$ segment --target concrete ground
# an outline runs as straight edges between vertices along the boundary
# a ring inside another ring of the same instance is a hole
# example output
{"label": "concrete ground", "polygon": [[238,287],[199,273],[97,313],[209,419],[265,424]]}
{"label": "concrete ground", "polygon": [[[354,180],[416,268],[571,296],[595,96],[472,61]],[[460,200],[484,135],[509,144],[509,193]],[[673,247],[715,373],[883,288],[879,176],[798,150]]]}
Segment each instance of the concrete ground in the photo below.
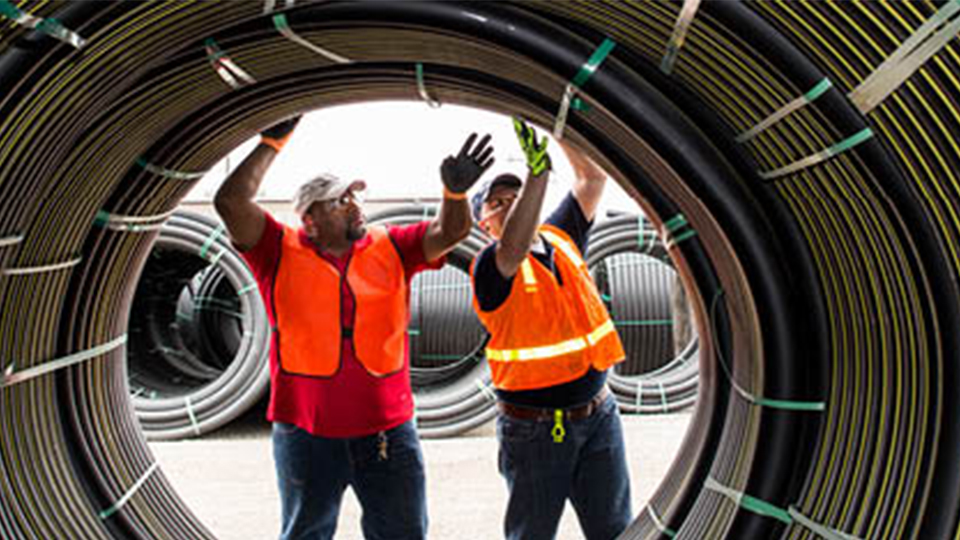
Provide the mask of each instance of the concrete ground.
{"label": "concrete ground", "polygon": [[[151,447],[168,477],[186,502],[213,533],[223,540],[240,540],[276,538],[279,530],[279,507],[268,425],[252,415],[247,419],[196,441],[151,443]],[[459,438],[423,441],[427,471],[430,538],[440,540],[467,538],[486,539],[502,538],[501,520],[506,498],[506,486],[496,470],[496,442],[492,422]],[[683,439],[691,414],[683,413],[661,416],[623,416],[635,513],[640,511],[666,473]],[[340,517],[337,539],[362,539],[359,524],[359,506],[349,490]],[[582,538],[573,509],[568,505],[561,522],[558,540],[574,540]]]}

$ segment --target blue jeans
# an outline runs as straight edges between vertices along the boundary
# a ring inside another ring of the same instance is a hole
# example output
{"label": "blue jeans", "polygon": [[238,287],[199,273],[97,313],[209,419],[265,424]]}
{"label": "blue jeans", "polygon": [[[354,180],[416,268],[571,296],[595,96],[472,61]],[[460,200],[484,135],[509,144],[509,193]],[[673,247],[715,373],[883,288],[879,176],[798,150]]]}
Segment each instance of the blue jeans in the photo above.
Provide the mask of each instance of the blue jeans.
{"label": "blue jeans", "polygon": [[504,525],[507,540],[543,540],[554,539],[566,499],[570,498],[586,540],[610,540],[616,538],[629,524],[632,518],[629,480],[622,427],[615,399],[612,395],[589,418],[564,422],[565,434],[562,443],[555,443],[551,432],[555,422],[517,419],[501,413],[497,420],[497,435],[500,443],[499,468],[510,490]]}
{"label": "blue jeans", "polygon": [[352,487],[362,508],[361,526],[366,540],[421,540],[426,537],[427,523],[424,461],[415,425],[412,420],[381,434],[349,439],[334,439],[314,436],[292,425],[275,422],[272,435],[274,455],[282,508],[282,540],[305,539],[331,539],[335,534],[341,501],[346,488]]}

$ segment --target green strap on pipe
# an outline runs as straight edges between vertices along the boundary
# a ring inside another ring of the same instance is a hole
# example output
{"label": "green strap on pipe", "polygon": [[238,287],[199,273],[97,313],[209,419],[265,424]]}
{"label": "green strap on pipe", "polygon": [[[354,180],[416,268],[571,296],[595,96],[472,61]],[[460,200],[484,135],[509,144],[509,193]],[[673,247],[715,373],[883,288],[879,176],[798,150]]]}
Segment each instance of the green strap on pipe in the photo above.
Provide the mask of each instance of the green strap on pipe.
{"label": "green strap on pipe", "polygon": [[225,82],[233,89],[238,89],[245,85],[251,85],[256,83],[255,79],[232,60],[219,46],[213,38],[208,38],[204,44],[207,56],[212,66],[220,77]]}
{"label": "green strap on pipe", "polygon": [[828,78],[824,78],[808,92],[788,103],[778,110],[773,113],[749,130],[737,136],[735,140],[739,143],[744,143],[775,124],[784,118],[807,105],[826,93],[829,89],[833,87],[832,81]]}
{"label": "green strap on pipe", "polygon": [[808,103],[812,102],[827,92],[833,85],[832,81],[828,78],[825,78],[821,81],[803,96],[803,99]]}
{"label": "green strap on pipe", "polygon": [[76,33],[64,27],[60,22],[55,19],[51,18],[46,19],[34,16],[19,9],[7,0],[0,0],[0,16],[10,19],[16,23],[26,28],[33,29],[66,43],[78,49],[82,48],[86,44],[86,40]]}
{"label": "green strap on pipe", "polygon": [[734,388],[744,399],[753,404],[769,408],[791,411],[795,411],[818,412],[825,411],[826,406],[825,402],[816,402],[774,399],[759,397],[748,392],[739,386],[731,377],[731,383]]}
{"label": "green strap on pipe", "polygon": [[423,63],[416,63],[416,70],[415,68],[418,92],[422,99],[432,108],[439,108],[442,104],[431,96],[427,90],[425,82]]}
{"label": "green strap on pipe", "polygon": [[163,214],[151,216],[126,216],[114,214],[101,210],[96,213],[94,220],[94,225],[116,231],[130,232],[135,233],[152,231],[162,228],[165,222],[175,211],[171,211]]}
{"label": "green strap on pipe", "polygon": [[243,287],[237,291],[237,296],[241,296],[250,292],[254,291],[258,289],[258,285],[256,283],[252,283]]}
{"label": "green strap on pipe", "polygon": [[215,266],[219,263],[222,258],[226,255],[228,251],[226,250],[222,250],[216,254],[213,258],[209,260],[210,265]]}
{"label": "green strap on pipe", "polygon": [[574,96],[576,89],[581,87],[590,79],[616,45],[614,41],[606,37],[603,42],[597,47],[588,59],[581,67],[571,81],[567,84],[562,97],[560,108],[556,117],[553,132],[554,138],[561,140],[567,120],[570,108],[581,111],[589,110],[587,104]]}
{"label": "green strap on pipe", "polygon": [[724,495],[741,508],[762,516],[773,518],[787,525],[798,524],[828,540],[859,540],[857,537],[816,523],[803,515],[792,505],[787,510],[719,483],[713,477],[708,477],[704,485],[705,489]]}
{"label": "green strap on pipe", "polygon": [[201,258],[206,259],[208,251],[224,232],[226,227],[221,222],[207,238],[202,245],[199,254]]}
{"label": "green strap on pipe", "polygon": [[772,171],[759,173],[760,177],[765,180],[771,180],[799,171],[828,160],[857,146],[870,139],[875,135],[872,129],[868,127],[842,140],[819,152],[801,159],[791,164]]}
{"label": "green strap on pipe", "polygon": [[187,413],[193,429],[194,433],[198,436],[202,435],[199,425],[199,423],[194,410],[190,396],[191,395],[187,395],[184,399],[185,407]]}
{"label": "green strap on pipe", "polygon": [[622,320],[618,321],[613,321],[615,326],[635,327],[640,326],[671,326],[675,323],[671,320]]}
{"label": "green strap on pipe", "polygon": [[[787,411],[808,412],[820,412],[826,410],[826,402],[820,402],[774,399],[757,396],[744,389],[737,383],[718,348],[718,360],[731,385],[737,393],[750,403],[760,406]],[[715,333],[715,312],[720,300],[725,293],[721,288],[715,295],[711,305],[709,314],[711,330]]]}
{"label": "green strap on pipe", "polygon": [[683,241],[696,236],[696,231],[691,228],[684,230],[691,226],[683,214],[681,213],[668,220],[664,224],[668,238],[665,244],[668,249],[678,244]]}
{"label": "green strap on pipe", "polygon": [[868,140],[874,136],[874,133],[871,128],[865,128],[865,129],[853,135],[846,139],[835,144],[827,149],[830,157],[840,154]]}
{"label": "green strap on pipe", "polygon": [[590,78],[603,62],[616,45],[614,41],[607,37],[596,49],[571,81],[574,86],[581,87]]}

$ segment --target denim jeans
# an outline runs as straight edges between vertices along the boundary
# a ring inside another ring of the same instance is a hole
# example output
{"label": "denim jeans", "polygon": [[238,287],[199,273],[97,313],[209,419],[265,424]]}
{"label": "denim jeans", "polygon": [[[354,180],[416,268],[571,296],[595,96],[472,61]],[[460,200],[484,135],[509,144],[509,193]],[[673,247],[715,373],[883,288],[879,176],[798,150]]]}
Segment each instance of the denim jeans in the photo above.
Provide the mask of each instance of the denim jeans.
{"label": "denim jeans", "polygon": [[333,439],[314,436],[292,425],[274,423],[272,439],[282,510],[282,540],[305,539],[332,539],[335,533],[342,498],[346,488],[352,487],[362,508],[361,526],[366,540],[421,540],[426,537],[427,523],[424,461],[415,425],[412,420],[380,434],[350,439]]}
{"label": "denim jeans", "polygon": [[615,399],[612,395],[589,418],[564,422],[565,434],[561,443],[554,442],[552,434],[554,421],[521,420],[501,413],[497,420],[497,435],[500,443],[499,467],[510,491],[504,525],[507,540],[545,540],[555,538],[559,521],[568,497],[576,512],[584,537],[589,540],[610,540],[616,538],[629,524],[632,518],[630,490],[622,427]]}

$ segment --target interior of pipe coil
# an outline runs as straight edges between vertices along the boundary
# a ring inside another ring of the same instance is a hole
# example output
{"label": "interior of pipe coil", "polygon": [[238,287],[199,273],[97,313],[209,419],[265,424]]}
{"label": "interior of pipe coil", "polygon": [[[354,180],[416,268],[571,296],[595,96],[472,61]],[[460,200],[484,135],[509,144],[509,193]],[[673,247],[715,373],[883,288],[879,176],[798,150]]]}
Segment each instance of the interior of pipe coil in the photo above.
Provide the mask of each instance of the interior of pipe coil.
{"label": "interior of pipe coil", "polygon": [[[624,538],[655,538],[665,527],[686,538],[805,538],[814,534],[788,508],[827,528],[863,538],[951,538],[957,535],[960,465],[955,452],[960,430],[949,412],[958,409],[957,328],[960,228],[956,223],[957,53],[955,44],[874,113],[860,113],[846,95],[941,6],[935,3],[771,2],[704,2],[670,76],[658,69],[681,7],[662,2],[332,3],[299,6],[286,12],[291,26],[307,39],[357,61],[338,66],[278,34],[259,2],[155,3],[28,3],[92,38],[81,54],[11,25],[3,27],[4,59],[2,128],[0,178],[29,180],[0,182],[0,230],[25,239],[0,253],[5,270],[84,257],[68,273],[4,276],[0,348],[23,367],[108,342],[127,332],[131,297],[152,238],[91,227],[98,209],[122,215],[156,215],[170,210],[190,187],[136,164],[139,158],[173,171],[204,171],[236,145],[277,120],[312,108],[382,99],[419,100],[414,64],[422,63],[432,98],[525,116],[543,129],[552,127],[565,87],[605,37],[618,47],[582,87],[583,109],[570,117],[566,136],[589,152],[636,200],[659,229],[682,215],[695,235],[671,246],[670,257],[685,286],[697,323],[700,383],[690,432],[668,476]],[[159,474],[145,475],[153,460],[129,417],[126,374],[111,355],[3,390],[0,532],[9,537],[208,537]],[[826,78],[835,85],[823,97],[744,145],[734,139]],[[233,90],[218,78],[202,48],[211,36],[259,82]],[[872,126],[873,140],[772,182],[759,175],[797,162]],[[97,513],[123,498],[127,504],[105,521]],[[822,405],[821,409],[791,410],[783,404]]]}
{"label": "interior of pipe coil", "polygon": [[243,332],[241,306],[237,291],[218,269],[202,258],[158,244],[154,249],[143,271],[131,311],[128,367],[132,393],[136,395],[144,394],[150,397],[176,397],[197,389],[217,378],[233,360],[238,351]]}

